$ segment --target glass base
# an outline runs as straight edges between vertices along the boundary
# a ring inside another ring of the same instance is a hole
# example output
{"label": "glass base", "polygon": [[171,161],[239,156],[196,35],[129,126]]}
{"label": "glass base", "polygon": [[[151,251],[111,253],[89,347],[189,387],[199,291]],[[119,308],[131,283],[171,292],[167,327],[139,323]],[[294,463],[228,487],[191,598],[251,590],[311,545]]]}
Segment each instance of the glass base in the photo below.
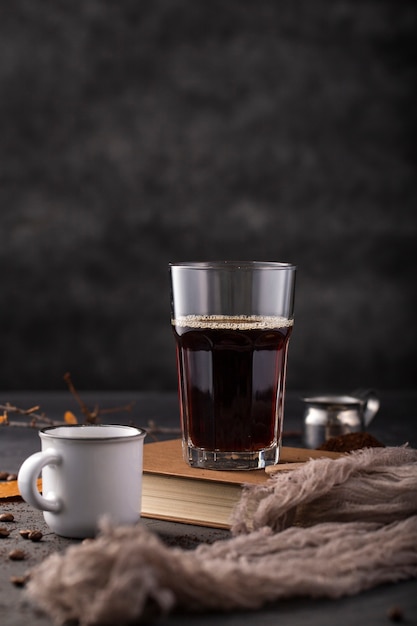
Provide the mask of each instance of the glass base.
{"label": "glass base", "polygon": [[193,467],[216,470],[246,470],[259,469],[271,465],[276,465],[279,460],[280,449],[278,445],[256,451],[229,452],[217,451],[211,451],[201,448],[197,448],[183,441],[183,450],[184,458],[189,465]]}

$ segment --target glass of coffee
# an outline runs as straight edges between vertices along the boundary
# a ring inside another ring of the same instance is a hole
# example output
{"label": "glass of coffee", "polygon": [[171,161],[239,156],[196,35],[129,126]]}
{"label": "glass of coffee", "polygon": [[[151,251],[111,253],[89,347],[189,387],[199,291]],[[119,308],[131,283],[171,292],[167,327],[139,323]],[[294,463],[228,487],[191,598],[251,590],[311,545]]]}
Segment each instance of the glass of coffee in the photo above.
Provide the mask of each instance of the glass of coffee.
{"label": "glass of coffee", "polygon": [[259,468],[278,463],[281,442],[288,345],[293,326],[293,314],[296,267],[290,263],[218,261],[213,262],[170,263],[171,293],[171,321],[176,343],[177,366],[184,459],[192,466],[210,469],[229,470],[243,470]]}

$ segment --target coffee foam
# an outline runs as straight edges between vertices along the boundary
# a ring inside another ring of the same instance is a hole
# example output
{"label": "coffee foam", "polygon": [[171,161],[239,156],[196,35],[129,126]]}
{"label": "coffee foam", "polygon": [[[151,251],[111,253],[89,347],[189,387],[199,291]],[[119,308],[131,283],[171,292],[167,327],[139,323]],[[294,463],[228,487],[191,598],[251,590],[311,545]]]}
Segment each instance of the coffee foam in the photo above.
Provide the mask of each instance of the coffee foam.
{"label": "coffee foam", "polygon": [[176,327],[181,328],[236,330],[249,330],[287,328],[293,326],[293,319],[289,319],[281,316],[243,316],[197,315],[180,316],[171,320],[171,324]]}

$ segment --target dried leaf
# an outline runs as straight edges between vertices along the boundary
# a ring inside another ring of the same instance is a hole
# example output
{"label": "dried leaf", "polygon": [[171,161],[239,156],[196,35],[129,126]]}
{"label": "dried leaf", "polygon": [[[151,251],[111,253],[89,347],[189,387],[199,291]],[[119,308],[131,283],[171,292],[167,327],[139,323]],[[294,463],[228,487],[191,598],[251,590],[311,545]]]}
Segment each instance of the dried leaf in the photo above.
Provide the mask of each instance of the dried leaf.
{"label": "dried leaf", "polygon": [[75,415],[70,411],[66,411],[64,415],[64,419],[65,423],[70,424],[78,424],[78,421]]}

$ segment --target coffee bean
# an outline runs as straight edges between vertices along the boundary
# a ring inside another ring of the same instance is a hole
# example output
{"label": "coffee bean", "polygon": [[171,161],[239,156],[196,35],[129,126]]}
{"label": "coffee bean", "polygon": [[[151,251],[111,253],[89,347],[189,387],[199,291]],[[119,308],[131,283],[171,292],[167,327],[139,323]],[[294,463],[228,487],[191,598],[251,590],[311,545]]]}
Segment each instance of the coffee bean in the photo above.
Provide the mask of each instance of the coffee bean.
{"label": "coffee bean", "polygon": [[17,480],[17,474],[8,474],[7,479],[5,480],[9,481],[13,481]]}
{"label": "coffee bean", "polygon": [[29,538],[29,535],[32,531],[29,529],[21,529],[20,531],[19,529],[19,534],[20,534],[22,538],[27,539]]}
{"label": "coffee bean", "polygon": [[14,517],[13,514],[9,513],[2,513],[4,514],[0,514],[0,522],[10,522],[14,521]]}
{"label": "coffee bean", "polygon": [[404,614],[401,608],[402,607],[394,606],[388,610],[388,618],[392,621],[396,622],[400,622],[404,620]]}
{"label": "coffee bean", "polygon": [[5,538],[9,536],[10,534],[10,533],[8,529],[4,527],[0,527],[0,538]]}
{"label": "coffee bean", "polygon": [[0,471],[0,480],[7,480],[7,479],[9,475],[9,473],[4,471]]}
{"label": "coffee bean", "polygon": [[23,587],[26,583],[28,579],[28,576],[11,576],[10,578],[10,582],[16,586],[19,587]]}
{"label": "coffee bean", "polygon": [[24,551],[17,549],[13,549],[9,554],[9,559],[14,560],[24,560],[26,557],[26,555]]}
{"label": "coffee bean", "polygon": [[42,532],[38,530],[31,530],[28,535],[28,539],[34,542],[40,542],[43,536]]}

